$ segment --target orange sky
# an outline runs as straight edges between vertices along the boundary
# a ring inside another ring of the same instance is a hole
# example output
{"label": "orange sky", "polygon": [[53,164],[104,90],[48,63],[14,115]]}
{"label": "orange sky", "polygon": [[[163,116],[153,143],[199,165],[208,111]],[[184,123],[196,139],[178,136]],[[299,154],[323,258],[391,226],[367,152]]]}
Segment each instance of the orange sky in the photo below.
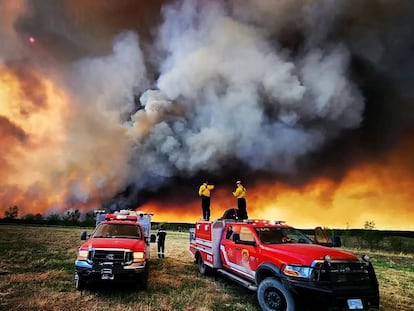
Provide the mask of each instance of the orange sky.
{"label": "orange sky", "polygon": [[[0,132],[2,137],[0,147],[3,151],[1,156],[0,175],[2,182],[0,201],[2,203],[1,210],[13,205],[19,206],[21,215],[28,213],[43,213],[49,210],[62,212],[62,206],[71,207],[82,206],[91,208],[98,206],[118,189],[119,182],[123,177],[118,174],[126,174],[126,169],[115,169],[123,166],[126,161],[124,157],[122,141],[117,141],[117,128],[107,124],[100,124],[99,115],[85,111],[80,115],[70,107],[74,100],[55,82],[44,77],[37,67],[27,64],[17,64],[7,67],[0,67]],[[109,129],[111,128],[112,139],[109,135],[102,137]],[[95,153],[106,153],[106,156],[95,157]],[[19,72],[24,72],[24,78],[19,76]],[[108,165],[114,161],[114,165]]]}
{"label": "orange sky", "polygon": [[[343,229],[350,228],[363,228],[366,221],[374,221],[375,228],[386,230],[414,230],[414,209],[412,204],[414,197],[414,181],[411,175],[407,174],[405,167],[407,158],[396,156],[402,150],[397,150],[394,154],[387,156],[382,162],[361,165],[350,170],[341,182],[335,182],[325,179],[318,179],[300,188],[294,188],[277,182],[273,183],[264,183],[248,190],[247,195],[249,217],[276,220],[283,220],[293,226],[303,228],[311,228],[321,225],[326,227]],[[167,207],[155,202],[150,202],[139,209],[155,212],[154,221],[192,222],[201,217],[200,202],[194,201],[184,205]],[[212,219],[222,216],[224,210],[236,206],[230,189],[218,189],[213,192],[211,208]],[[385,162],[393,167],[384,166]]]}
{"label": "orange sky", "polygon": [[[26,70],[33,75],[32,79],[38,83],[32,94],[44,99],[42,106],[34,106],[32,100],[21,94],[21,89],[25,87],[12,71],[0,68],[1,73],[0,88],[1,116],[13,121],[7,129],[6,122],[2,122],[2,139],[0,144],[3,151],[0,177],[7,180],[8,188],[2,191],[2,210],[14,204],[19,206],[21,215],[28,213],[44,213],[51,210],[62,211],[62,206],[78,208],[85,212],[96,208],[116,190],[116,186],[122,178],[115,175],[110,179],[111,174],[104,169],[107,165],[89,161],[88,147],[68,144],[72,136],[67,134],[66,123],[73,117],[69,108],[70,97],[52,81],[40,76],[33,67]],[[413,148],[410,136],[397,147],[373,162],[360,164],[349,170],[342,180],[334,181],[324,178],[316,179],[304,186],[294,187],[278,182],[271,183],[267,181],[253,187],[248,187],[248,210],[250,217],[283,220],[296,227],[311,227],[319,225],[335,228],[362,228],[365,221],[374,221],[378,229],[414,230],[414,192],[413,165],[411,159]],[[201,216],[199,200],[195,199],[174,206],[175,198],[170,198],[169,203],[161,202],[148,202],[139,209],[155,212],[154,221],[193,222]],[[220,217],[225,209],[235,206],[230,187],[226,189],[217,187],[212,196],[212,218]],[[72,206],[67,200],[68,188],[79,195]],[[102,146],[89,146],[99,152],[109,152],[113,143]],[[96,183],[100,178],[105,181],[105,193],[100,193]],[[10,128],[19,129],[20,133],[13,133]],[[81,203],[83,195],[85,203]]]}
{"label": "orange sky", "polygon": [[[154,221],[193,222],[202,216],[197,194],[199,183],[188,189],[191,179],[197,183],[201,174],[223,177],[213,194],[211,206],[213,218],[221,217],[225,209],[235,206],[230,171],[234,174],[233,161],[241,165],[253,163],[243,182],[247,188],[248,213],[250,217],[283,220],[295,227],[363,228],[365,221],[374,221],[377,229],[414,230],[414,141],[411,85],[406,85],[412,76],[411,51],[397,43],[412,38],[411,32],[397,40],[388,40],[397,34],[403,36],[413,19],[405,18],[399,30],[400,15],[411,11],[395,3],[361,5],[356,3],[336,7],[322,1],[304,9],[301,1],[269,3],[258,0],[255,14],[249,15],[252,7],[239,7],[235,1],[232,12],[222,12],[225,8],[204,3],[204,10],[212,9],[208,18],[197,15],[199,8],[178,6],[169,11],[159,10],[167,1],[138,2],[133,0],[111,1],[60,1],[28,2],[17,0],[2,4],[0,15],[0,211],[0,218],[10,206],[19,206],[19,215],[61,213],[73,207],[85,212],[101,208],[133,184],[139,198],[142,188],[156,193],[138,209],[154,212]],[[358,133],[345,141],[360,153],[342,165],[341,161],[317,162],[322,170],[307,174],[295,171],[295,162],[317,154],[323,158],[326,146],[341,140],[341,134],[361,129]],[[157,87],[170,97],[155,97],[144,104],[139,97],[148,90]],[[262,173],[299,176],[300,184],[292,185],[279,178],[262,178]],[[174,178],[186,179],[186,194],[174,193]],[[323,169],[338,172],[338,176],[322,173]],[[126,28],[136,31],[115,37]],[[342,17],[331,23],[332,12]],[[167,23],[158,29],[154,26],[164,19]],[[353,28],[340,23],[348,20],[353,22]],[[160,188],[175,194],[165,197]],[[363,149],[373,136],[375,143]],[[328,30],[321,32],[320,20]],[[195,28],[183,33],[183,26]]]}

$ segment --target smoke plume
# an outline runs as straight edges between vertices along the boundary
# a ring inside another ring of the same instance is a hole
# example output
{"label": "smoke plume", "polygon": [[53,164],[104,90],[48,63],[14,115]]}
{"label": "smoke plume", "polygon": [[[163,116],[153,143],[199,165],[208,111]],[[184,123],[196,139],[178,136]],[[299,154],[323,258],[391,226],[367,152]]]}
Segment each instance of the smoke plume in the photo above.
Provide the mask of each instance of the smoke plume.
{"label": "smoke plume", "polygon": [[[335,195],[353,171],[370,164],[394,163],[394,150],[405,151],[404,159],[412,159],[411,147],[413,112],[413,62],[411,57],[414,4],[410,1],[379,1],[318,0],[168,1],[31,0],[3,2],[0,17],[0,62],[0,94],[1,172],[0,209],[17,204],[25,213],[61,211],[75,207],[84,210],[105,206],[112,209],[135,208],[162,196],[163,208],[169,212],[180,208],[178,203],[194,200],[198,183],[207,177],[228,190],[239,177],[251,188],[266,192],[264,185],[278,185],[278,189],[304,191],[322,179],[331,181],[321,195],[320,206],[332,208]],[[410,169],[406,178],[411,184],[414,171]],[[376,178],[370,169],[365,178]],[[266,204],[256,207],[258,212],[265,209]]]}

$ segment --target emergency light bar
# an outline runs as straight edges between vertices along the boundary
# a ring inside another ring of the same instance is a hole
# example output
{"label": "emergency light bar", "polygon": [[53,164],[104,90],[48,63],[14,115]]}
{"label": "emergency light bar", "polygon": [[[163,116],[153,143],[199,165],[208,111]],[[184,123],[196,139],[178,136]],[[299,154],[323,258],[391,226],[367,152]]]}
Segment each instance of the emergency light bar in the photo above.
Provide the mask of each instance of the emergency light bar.
{"label": "emergency light bar", "polygon": [[105,218],[105,220],[123,220],[134,221],[136,222],[138,217],[136,216],[129,215],[115,214],[107,214]]}
{"label": "emergency light bar", "polygon": [[251,224],[270,224],[270,221],[269,220],[257,219],[248,219],[243,221],[246,223]]}
{"label": "emergency light bar", "polygon": [[153,213],[147,212],[137,211],[125,210],[121,210],[119,211],[114,211],[116,212],[106,214],[105,219],[106,220],[120,220],[137,221],[142,217],[147,216],[145,217],[150,217],[154,215]]}

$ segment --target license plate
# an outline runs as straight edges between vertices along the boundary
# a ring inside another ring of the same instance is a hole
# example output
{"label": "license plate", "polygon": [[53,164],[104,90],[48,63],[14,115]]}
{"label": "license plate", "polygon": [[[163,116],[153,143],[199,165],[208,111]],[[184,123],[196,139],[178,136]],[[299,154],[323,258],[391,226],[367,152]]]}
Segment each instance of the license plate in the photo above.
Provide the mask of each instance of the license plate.
{"label": "license plate", "polygon": [[115,277],[111,274],[102,274],[101,277],[102,280],[113,280],[114,278]]}
{"label": "license plate", "polygon": [[361,299],[349,299],[347,300],[348,308],[351,310],[361,310],[363,309],[363,305]]}

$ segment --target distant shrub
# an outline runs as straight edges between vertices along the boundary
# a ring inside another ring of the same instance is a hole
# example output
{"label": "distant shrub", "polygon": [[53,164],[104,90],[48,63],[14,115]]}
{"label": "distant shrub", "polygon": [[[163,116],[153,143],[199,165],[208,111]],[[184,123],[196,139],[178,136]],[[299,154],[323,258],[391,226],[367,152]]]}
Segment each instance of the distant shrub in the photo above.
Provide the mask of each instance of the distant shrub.
{"label": "distant shrub", "polygon": [[55,225],[60,224],[61,220],[61,217],[57,214],[51,214],[46,217],[46,223],[50,225]]}
{"label": "distant shrub", "polygon": [[[346,230],[342,231],[340,236],[341,238],[342,244],[344,247],[360,249],[367,249],[380,251],[384,251],[396,253],[408,253],[406,254],[414,253],[414,238],[408,232],[405,237],[397,232],[391,232],[375,230],[360,230]],[[338,234],[338,230],[336,233]]]}
{"label": "distant shrub", "polygon": [[365,230],[362,236],[362,237],[365,241],[369,249],[374,250],[379,248],[379,245],[383,238],[381,234],[376,230]]}

